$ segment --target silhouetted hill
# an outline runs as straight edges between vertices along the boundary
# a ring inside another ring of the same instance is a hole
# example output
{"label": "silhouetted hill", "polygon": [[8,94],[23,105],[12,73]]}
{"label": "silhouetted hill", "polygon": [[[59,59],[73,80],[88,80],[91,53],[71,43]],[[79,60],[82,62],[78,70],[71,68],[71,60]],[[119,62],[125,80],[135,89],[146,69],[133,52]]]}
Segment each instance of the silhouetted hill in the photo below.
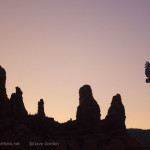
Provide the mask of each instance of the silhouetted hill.
{"label": "silhouetted hill", "polygon": [[136,129],[127,129],[128,134],[132,137],[136,139],[136,140],[142,144],[150,145],[150,130]]}
{"label": "silhouetted hill", "polygon": [[[91,87],[89,85],[85,85],[79,89],[79,106],[77,107],[76,120],[69,120],[64,123],[60,123],[51,117],[47,117],[44,111],[44,100],[42,99],[37,102],[37,114],[32,115],[28,113],[25,107],[23,99],[23,93],[19,87],[16,87],[16,93],[12,94],[10,99],[8,99],[5,86],[6,80],[6,74],[5,69],[0,66],[0,149],[7,149],[11,150],[16,149],[27,150],[34,149],[63,150],[150,150],[150,146],[143,145],[138,142],[127,133],[125,122],[126,118],[124,104],[123,106],[121,95],[119,94],[113,96],[109,110],[107,116],[102,121],[101,118],[100,107],[94,98]],[[130,130],[127,131],[130,132]]]}

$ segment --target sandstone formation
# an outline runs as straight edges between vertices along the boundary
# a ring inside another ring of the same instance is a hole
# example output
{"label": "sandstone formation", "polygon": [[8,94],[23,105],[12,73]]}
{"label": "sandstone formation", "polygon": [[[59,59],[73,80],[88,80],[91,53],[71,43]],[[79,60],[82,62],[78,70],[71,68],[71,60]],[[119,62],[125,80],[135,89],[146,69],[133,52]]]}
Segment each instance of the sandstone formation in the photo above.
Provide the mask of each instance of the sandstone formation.
{"label": "sandstone formation", "polygon": [[4,117],[4,119],[10,116],[10,111],[9,100],[6,93],[6,86],[5,88],[6,80],[6,74],[5,69],[0,66],[0,119],[3,119]]}
{"label": "sandstone formation", "polygon": [[16,87],[16,93],[13,93],[11,96],[10,100],[10,104],[11,110],[13,117],[18,118],[23,118],[27,116],[28,114],[24,105],[23,100],[22,93],[23,95],[23,93],[19,87]]}
{"label": "sandstone formation", "polygon": [[41,117],[45,117],[44,106],[44,102],[42,98],[38,103],[38,116]]}
{"label": "sandstone formation", "polygon": [[116,130],[120,129],[124,130],[126,129],[125,124],[125,117],[126,119],[124,105],[123,106],[120,94],[117,94],[117,95],[113,97],[110,108],[109,107],[108,113],[105,119],[105,127],[108,126],[108,129],[106,130]]}
{"label": "sandstone formation", "polygon": [[[16,86],[16,92],[11,95],[10,102],[7,97],[5,85],[6,81],[6,73],[4,69],[0,66],[0,132],[1,134],[0,139],[0,143],[4,143],[8,141],[11,143],[20,143],[16,146],[8,146],[1,144],[0,149],[20,149],[24,150],[29,149],[48,149],[77,150],[150,150],[150,146],[143,145],[139,143],[128,135],[126,131],[125,120],[125,111],[124,107],[122,103],[121,96],[118,94],[112,98],[112,102],[107,115],[105,119],[101,120],[100,117],[100,108],[93,96],[91,87],[89,85],[85,85],[79,89],[79,106],[77,107],[76,120],[71,119],[67,122],[63,123],[60,123],[54,120],[54,118],[46,117],[44,111],[44,102],[42,98],[38,103],[38,113],[34,115],[30,114],[28,115],[23,102],[22,92],[20,88]],[[40,145],[31,145],[34,143]],[[42,146],[43,143],[48,144]]]}
{"label": "sandstone formation", "polygon": [[84,85],[84,86],[80,88],[79,93],[79,105],[77,109],[76,119],[78,124],[82,125],[83,126],[89,126],[93,125],[93,126],[99,123],[100,119],[100,108],[93,96],[91,88],[89,85]]}

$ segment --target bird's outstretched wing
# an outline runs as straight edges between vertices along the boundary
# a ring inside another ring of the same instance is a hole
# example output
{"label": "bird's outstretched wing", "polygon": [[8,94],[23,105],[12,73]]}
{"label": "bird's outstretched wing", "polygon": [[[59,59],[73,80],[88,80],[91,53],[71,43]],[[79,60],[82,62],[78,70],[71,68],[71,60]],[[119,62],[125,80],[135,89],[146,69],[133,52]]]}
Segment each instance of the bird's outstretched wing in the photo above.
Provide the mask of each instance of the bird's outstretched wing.
{"label": "bird's outstretched wing", "polygon": [[147,61],[146,60],[145,67],[145,75],[148,77],[150,77],[150,63]]}

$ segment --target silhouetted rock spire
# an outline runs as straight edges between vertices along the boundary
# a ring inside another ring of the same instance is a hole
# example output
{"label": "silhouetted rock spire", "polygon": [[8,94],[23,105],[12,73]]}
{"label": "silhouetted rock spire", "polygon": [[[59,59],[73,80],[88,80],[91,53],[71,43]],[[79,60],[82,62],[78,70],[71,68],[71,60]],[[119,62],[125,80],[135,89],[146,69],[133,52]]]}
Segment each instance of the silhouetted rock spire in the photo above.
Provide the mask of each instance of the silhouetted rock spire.
{"label": "silhouetted rock spire", "polygon": [[43,99],[40,99],[39,103],[38,101],[38,116],[41,117],[45,117],[44,107],[44,103]]}
{"label": "silhouetted rock spire", "polygon": [[3,118],[8,118],[6,117],[10,116],[10,111],[9,100],[6,93],[6,86],[5,88],[6,80],[6,73],[5,69],[0,66],[0,116],[1,120]]}
{"label": "silhouetted rock spire", "polygon": [[77,109],[77,113],[76,116],[77,122],[83,126],[87,126],[96,125],[98,122],[99,124],[100,118],[100,110],[99,106],[96,101],[93,97],[92,91],[90,86],[88,85],[84,85],[84,86],[80,88],[79,93],[79,105]]}
{"label": "silhouetted rock spire", "polygon": [[23,118],[27,116],[28,114],[26,110],[23,102],[23,98],[22,95],[23,93],[19,87],[16,87],[16,93],[14,93],[12,94],[10,99],[10,103],[12,114],[13,116],[19,118]]}
{"label": "silhouetted rock spire", "polygon": [[[0,140],[0,144],[8,141],[11,143],[15,142],[20,143],[18,149],[27,149],[29,146],[29,142],[34,141],[34,143],[42,143],[44,140],[44,145],[39,147],[41,150],[43,146],[43,148],[48,149],[65,149],[69,150],[73,149],[80,150],[107,150],[126,150],[146,150],[150,149],[150,146],[141,145],[132,138],[129,137],[125,126],[125,110],[121,98],[119,94],[115,95],[112,99],[111,105],[108,111],[106,118],[100,121],[100,108],[93,96],[91,87],[89,85],[85,85],[79,89],[79,105],[77,108],[76,120],[72,120],[72,119],[67,122],[63,123],[56,122],[53,118],[46,117],[44,111],[44,102],[42,98],[38,103],[38,113],[34,115],[28,114],[25,108],[22,95],[23,93],[19,87],[16,87],[16,92],[11,95],[10,102],[7,97],[5,85],[6,83],[6,73],[4,69],[0,66],[0,133],[1,137]],[[48,141],[58,144],[59,145],[51,145]],[[0,149],[3,149],[3,145],[5,148],[4,144],[0,145]],[[10,144],[9,146],[5,149],[10,149]],[[38,144],[36,146],[38,150]]]}
{"label": "silhouetted rock spire", "polygon": [[0,66],[0,89],[2,93],[2,90],[6,91],[5,87],[6,79],[6,73],[5,69]]}
{"label": "silhouetted rock spire", "polygon": [[125,110],[123,105],[122,102],[120,94],[115,95],[117,96],[113,96],[110,108],[109,107],[108,113],[105,119],[108,124],[109,125],[110,125],[109,129],[126,129],[125,124],[125,118],[126,118],[125,114]]}

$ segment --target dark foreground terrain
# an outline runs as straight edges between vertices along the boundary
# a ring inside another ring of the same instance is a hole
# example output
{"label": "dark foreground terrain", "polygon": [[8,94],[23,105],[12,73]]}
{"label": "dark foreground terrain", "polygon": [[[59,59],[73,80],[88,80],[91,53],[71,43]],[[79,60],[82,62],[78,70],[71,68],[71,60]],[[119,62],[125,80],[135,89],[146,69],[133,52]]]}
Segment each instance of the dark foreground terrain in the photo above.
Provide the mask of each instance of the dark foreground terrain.
{"label": "dark foreground terrain", "polygon": [[139,142],[143,144],[150,145],[150,130],[135,129],[127,129],[128,134],[132,137],[134,138]]}
{"label": "dark foreground terrain", "polygon": [[76,120],[69,120],[65,123],[61,123],[57,122],[54,118],[50,117],[46,117],[44,110],[44,101],[42,98],[38,103],[38,109],[37,114],[33,115],[29,115],[24,105],[23,99],[22,95],[23,93],[19,87],[16,87],[16,93],[12,94],[10,99],[8,99],[5,86],[6,80],[6,73],[4,69],[0,65],[0,150],[6,149],[13,150],[17,149],[26,150],[34,149],[63,150],[150,150],[150,146],[146,145],[148,143],[141,142],[136,138],[131,130],[127,130],[125,124],[125,110],[120,94],[113,96],[109,110],[107,115],[105,119],[101,120],[101,115],[100,108],[93,96],[92,90],[89,85],[85,85],[79,89],[79,106],[77,107]]}

